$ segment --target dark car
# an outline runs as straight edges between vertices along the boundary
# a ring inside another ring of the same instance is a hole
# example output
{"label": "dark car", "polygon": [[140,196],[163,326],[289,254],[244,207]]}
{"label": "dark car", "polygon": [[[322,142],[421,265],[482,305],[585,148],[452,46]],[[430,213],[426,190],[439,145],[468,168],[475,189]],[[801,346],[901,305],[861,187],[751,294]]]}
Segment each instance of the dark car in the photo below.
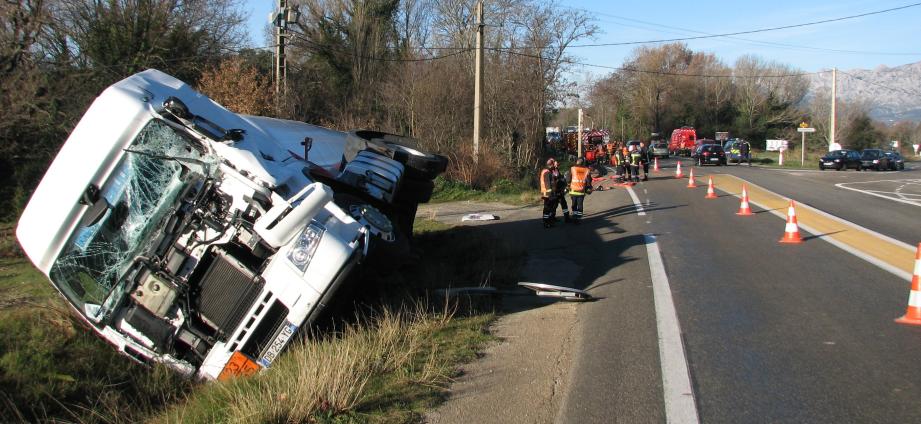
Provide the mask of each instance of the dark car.
{"label": "dark car", "polygon": [[697,160],[697,164],[700,166],[708,164],[721,165],[726,165],[727,161],[725,153],[721,145],[715,144],[704,144],[695,149],[694,156]]}
{"label": "dark car", "polygon": [[887,151],[883,153],[889,159],[889,170],[904,170],[904,160],[900,153],[893,151]]}
{"label": "dark car", "polygon": [[845,170],[849,168],[853,168],[859,171],[862,170],[861,160],[861,156],[860,152],[852,150],[834,150],[819,159],[819,169],[822,170],[828,169]]}
{"label": "dark car", "polygon": [[879,149],[864,149],[861,154],[861,166],[865,169],[873,169],[877,171],[885,170],[889,170],[889,158]]}

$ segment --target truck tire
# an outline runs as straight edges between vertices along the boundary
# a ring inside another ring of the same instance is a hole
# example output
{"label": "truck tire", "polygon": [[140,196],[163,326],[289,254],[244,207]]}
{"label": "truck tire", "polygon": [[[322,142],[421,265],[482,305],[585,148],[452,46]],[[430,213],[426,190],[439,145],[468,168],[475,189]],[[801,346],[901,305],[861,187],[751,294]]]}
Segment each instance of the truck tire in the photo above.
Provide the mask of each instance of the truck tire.
{"label": "truck tire", "polygon": [[387,143],[388,147],[392,148],[394,153],[392,158],[397,161],[404,164],[407,176],[412,178],[416,178],[429,180],[433,179],[442,173],[447,169],[448,159],[441,155],[425,153],[409,147],[393,143]]}
{"label": "truck tire", "polygon": [[425,203],[431,200],[434,189],[434,182],[429,179],[418,179],[406,177],[401,180],[399,192],[395,198],[395,202],[402,203]]}
{"label": "truck tire", "polygon": [[[403,225],[397,221],[400,217],[388,208],[378,209],[373,202],[351,194],[337,194],[334,198],[335,203],[354,219],[370,227],[372,232],[371,242],[369,247],[368,259],[374,268],[386,272],[392,272],[407,262],[411,255],[410,240],[406,233]],[[381,228],[374,225],[378,219],[362,219],[361,214],[356,209],[370,206],[374,213],[383,214],[389,222],[389,228],[385,225]]]}

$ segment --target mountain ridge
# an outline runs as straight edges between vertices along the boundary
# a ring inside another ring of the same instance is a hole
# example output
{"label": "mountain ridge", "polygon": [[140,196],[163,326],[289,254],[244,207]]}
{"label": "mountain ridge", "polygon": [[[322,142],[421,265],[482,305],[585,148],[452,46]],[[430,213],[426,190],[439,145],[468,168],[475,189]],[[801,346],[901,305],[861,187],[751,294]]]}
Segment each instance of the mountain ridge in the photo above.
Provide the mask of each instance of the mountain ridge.
{"label": "mountain ridge", "polygon": [[[844,71],[839,70],[837,94],[839,101],[850,103],[865,103],[871,118],[887,122],[906,120],[921,122],[921,61],[917,62],[893,67],[881,65],[873,69],[855,69]],[[809,76],[810,87],[806,99],[812,99],[820,92],[831,93],[831,70],[822,70],[827,71]]]}

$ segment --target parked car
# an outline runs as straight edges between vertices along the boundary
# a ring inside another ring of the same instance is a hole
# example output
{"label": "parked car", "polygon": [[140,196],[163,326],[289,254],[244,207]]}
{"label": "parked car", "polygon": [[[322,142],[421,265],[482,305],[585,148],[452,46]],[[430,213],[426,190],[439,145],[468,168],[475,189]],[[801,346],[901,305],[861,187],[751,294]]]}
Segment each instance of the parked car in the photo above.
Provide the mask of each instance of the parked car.
{"label": "parked car", "polygon": [[901,156],[899,152],[891,151],[885,151],[884,154],[887,158],[889,163],[889,170],[904,170],[904,160],[902,156]]}
{"label": "parked car", "polygon": [[845,170],[851,168],[861,171],[862,169],[860,152],[843,149],[841,150],[835,150],[830,152],[819,159],[819,169],[822,170],[828,169]]}
{"label": "parked car", "polygon": [[341,132],[304,123],[232,113],[174,77],[150,69],[111,85],[94,100],[54,159],[21,216],[16,233],[24,252],[89,327],[122,353],[142,363],[162,363],[186,375],[208,380],[252,373],[270,366],[297,333],[306,330],[358,267],[384,266],[409,255],[409,239],[417,205],[430,199],[434,178],[445,170],[447,158],[423,152],[412,139],[375,131]]}
{"label": "parked car", "polygon": [[694,156],[698,165],[701,166],[709,164],[720,165],[726,165],[727,161],[725,153],[721,145],[715,144],[704,144],[699,146],[695,152]]}
{"label": "parked car", "polygon": [[657,157],[668,158],[669,156],[668,144],[663,142],[653,143],[650,153],[652,157]]}
{"label": "parked car", "polygon": [[890,166],[889,163],[889,158],[879,149],[864,149],[861,154],[861,165],[863,169],[873,169],[877,171],[888,170]]}

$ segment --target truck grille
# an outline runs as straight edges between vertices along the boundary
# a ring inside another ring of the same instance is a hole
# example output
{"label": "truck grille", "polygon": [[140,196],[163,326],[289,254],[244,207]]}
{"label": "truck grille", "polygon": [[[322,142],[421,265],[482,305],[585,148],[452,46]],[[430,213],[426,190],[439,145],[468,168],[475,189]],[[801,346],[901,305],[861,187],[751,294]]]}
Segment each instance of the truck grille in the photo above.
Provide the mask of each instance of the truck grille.
{"label": "truck grille", "polygon": [[224,337],[233,332],[255,301],[261,290],[261,285],[256,282],[255,274],[224,251],[215,248],[213,258],[199,283],[199,290],[197,306],[199,315],[217,330]]}

